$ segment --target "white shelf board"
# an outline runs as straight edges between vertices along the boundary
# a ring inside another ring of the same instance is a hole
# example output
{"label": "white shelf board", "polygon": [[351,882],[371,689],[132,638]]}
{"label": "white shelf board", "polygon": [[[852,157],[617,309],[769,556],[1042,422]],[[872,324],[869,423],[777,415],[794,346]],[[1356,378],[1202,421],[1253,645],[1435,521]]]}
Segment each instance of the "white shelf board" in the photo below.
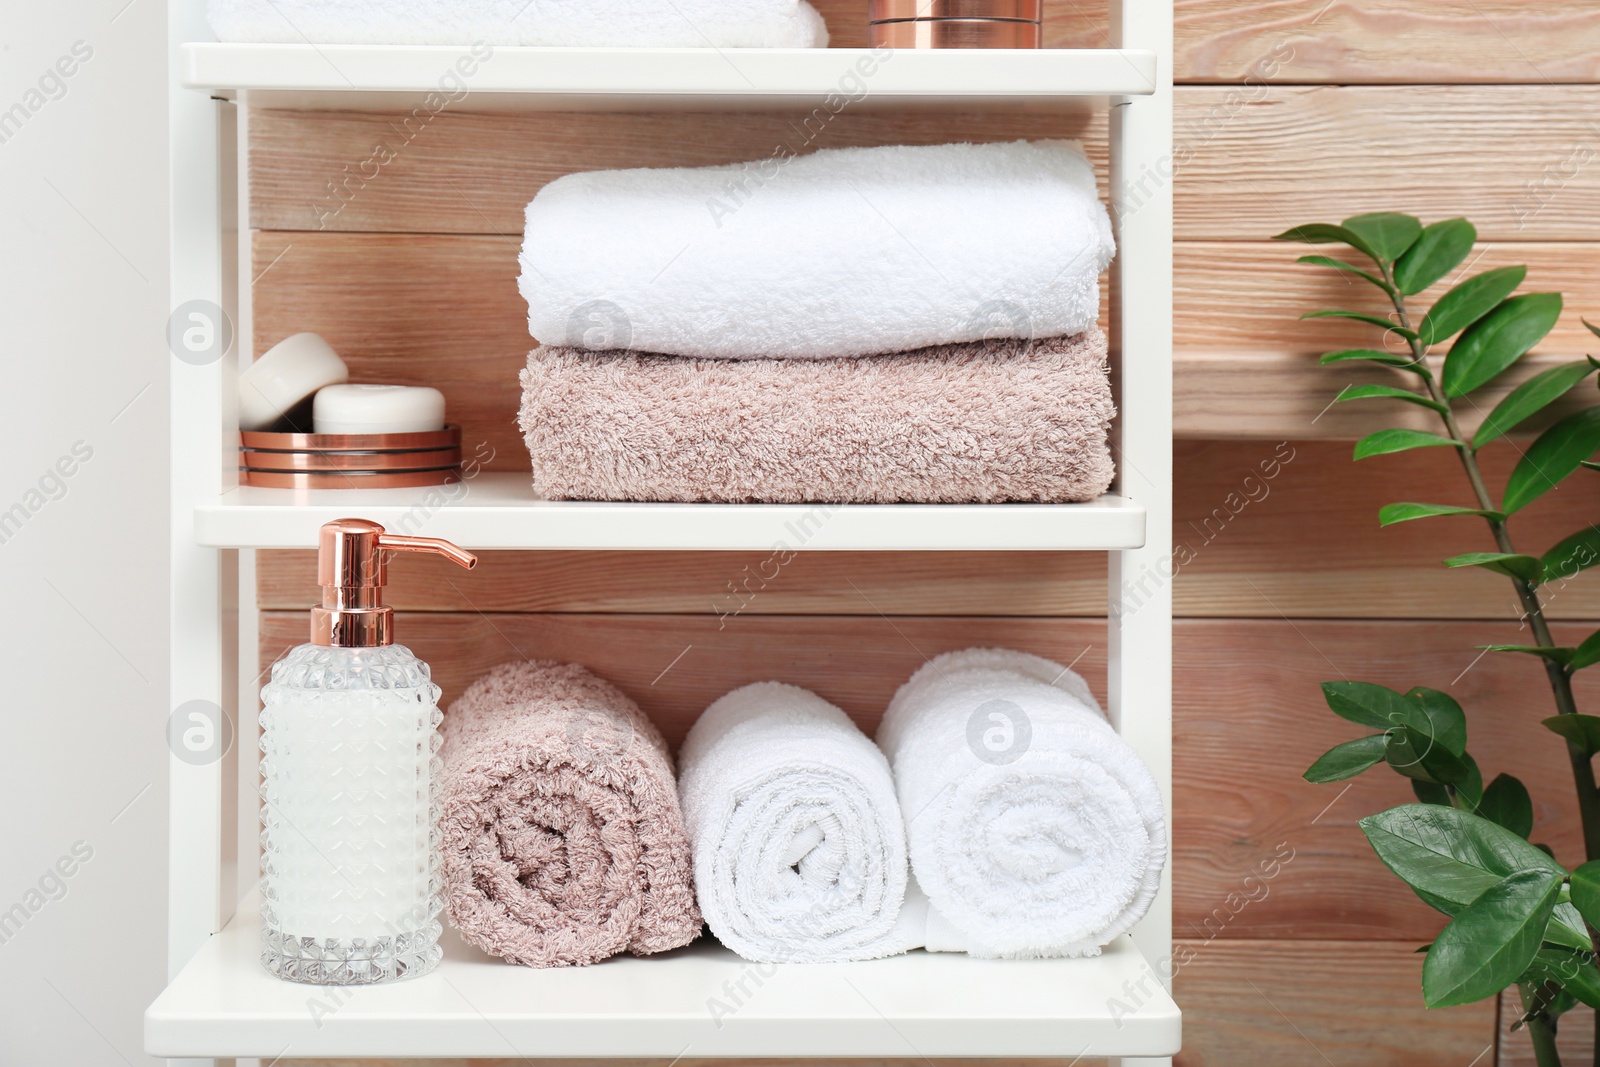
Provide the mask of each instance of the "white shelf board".
{"label": "white shelf board", "polygon": [[445,933],[445,959],[433,973],[391,985],[346,989],[291,984],[270,976],[260,965],[260,921],[251,907],[207,942],[145,1013],[145,1050],[156,1057],[652,1057],[859,1057],[1024,1056],[1079,1057],[1172,1055],[1180,1046],[1180,1012],[1129,938],[1118,938],[1100,957],[1075,960],[995,961],[920,951],[887,959],[843,964],[756,966],[709,941],[651,958],[621,957],[583,968],[533,969],[504,964]]}
{"label": "white shelf board", "polygon": [[197,544],[222,548],[312,548],[321,524],[341,517],[363,517],[405,534],[445,537],[468,549],[660,550],[770,550],[780,543],[794,550],[1120,550],[1143,545],[1146,515],[1142,507],[1113,495],[1086,504],[895,505],[638,504],[539,501],[523,473],[486,472],[454,486],[376,490],[303,490],[238,487],[195,509],[194,528]]}
{"label": "white shelf board", "polygon": [[[751,49],[634,48],[630,49],[496,47],[465,81],[467,95],[443,106],[459,111],[562,110],[758,109],[812,107],[857,85],[848,107],[1054,105],[1074,101],[1093,106],[1121,97],[1153,94],[1157,83],[1154,52],[1111,49],[987,50]],[[226,97],[245,90],[252,106],[289,109],[408,110],[421,105],[468,50],[454,46],[410,46],[184,43],[180,59],[183,85]]]}

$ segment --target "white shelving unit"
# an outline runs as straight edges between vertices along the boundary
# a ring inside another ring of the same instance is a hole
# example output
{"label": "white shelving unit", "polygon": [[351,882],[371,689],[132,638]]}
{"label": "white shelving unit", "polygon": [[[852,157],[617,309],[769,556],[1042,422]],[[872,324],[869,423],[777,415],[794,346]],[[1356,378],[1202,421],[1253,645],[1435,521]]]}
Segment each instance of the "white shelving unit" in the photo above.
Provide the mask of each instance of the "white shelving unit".
{"label": "white shelving unit", "polygon": [[[172,367],[171,701],[210,700],[234,718],[253,710],[254,617],[252,549],[312,546],[321,522],[351,514],[484,550],[763,550],[803,523],[808,551],[1071,550],[1108,552],[1109,714],[1171,796],[1171,300],[1172,0],[1113,0],[1110,37],[1124,48],[1022,52],[897,52],[879,61],[860,106],[928,109],[1110,107],[1113,204],[1119,238],[1112,341],[1119,352],[1116,491],[1091,504],[971,506],[640,505],[536,502],[522,476],[486,473],[450,490],[293,492],[236,485],[236,350],[207,365]],[[504,965],[446,935],[446,959],[433,974],[391,986],[345,990],[282,984],[260,969],[250,788],[241,789],[238,749],[201,767],[173,757],[170,784],[169,986],[146,1013],[147,1050],[195,1064],[237,1058],[403,1056],[440,1057],[1106,1057],[1147,1067],[1168,1063],[1180,1042],[1181,1015],[1163,985],[1172,965],[1170,888],[1133,932],[1091,960],[993,961],[930,952],[846,965],[759,967],[706,943],[648,960],[617,959],[586,968],[540,971]],[[252,330],[240,132],[254,107],[403,111],[424,100],[462,49],[205,44],[204,0],[171,0],[172,304],[204,299],[226,310],[243,340]],[[789,108],[826,99],[869,50],[496,49],[477,69],[457,110],[695,110]]]}

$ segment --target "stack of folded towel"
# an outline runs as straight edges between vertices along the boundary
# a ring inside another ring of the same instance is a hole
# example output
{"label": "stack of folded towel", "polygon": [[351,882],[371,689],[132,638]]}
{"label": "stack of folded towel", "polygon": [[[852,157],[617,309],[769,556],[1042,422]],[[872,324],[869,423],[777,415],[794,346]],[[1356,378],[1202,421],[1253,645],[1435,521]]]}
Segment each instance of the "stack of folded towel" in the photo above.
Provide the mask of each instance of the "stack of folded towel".
{"label": "stack of folded towel", "polygon": [[532,454],[535,490],[553,499],[817,502],[1065,502],[1091,499],[1108,489],[1113,473],[1106,434],[1113,411],[1104,338],[1096,328],[1099,277],[1115,251],[1108,216],[1096,193],[1094,172],[1075,142],[837,149],[729,167],[593,172],[569,175],[547,185],[528,206],[520,285],[537,341],[524,374],[520,424]]}
{"label": "stack of folded towel", "polygon": [[401,45],[739,48],[743,47],[792,48],[826,47],[829,36],[821,15],[805,0],[630,0],[626,3],[598,5],[586,0],[285,0],[209,0],[208,19],[219,40],[229,42],[302,44]]}

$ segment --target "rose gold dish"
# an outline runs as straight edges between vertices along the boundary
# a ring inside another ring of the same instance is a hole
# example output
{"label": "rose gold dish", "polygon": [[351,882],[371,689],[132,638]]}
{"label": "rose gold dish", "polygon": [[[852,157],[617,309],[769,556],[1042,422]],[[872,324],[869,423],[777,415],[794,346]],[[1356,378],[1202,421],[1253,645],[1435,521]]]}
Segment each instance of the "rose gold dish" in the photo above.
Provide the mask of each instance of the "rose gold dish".
{"label": "rose gold dish", "polygon": [[873,46],[913,49],[1039,49],[1043,43],[1041,23],[1029,21],[988,19],[916,19],[869,24],[869,43]]}
{"label": "rose gold dish", "polygon": [[307,472],[428,470],[458,466],[461,458],[459,447],[416,451],[392,452],[291,452],[242,450],[240,454],[241,468],[256,471],[303,471]]}
{"label": "rose gold dish", "polygon": [[297,472],[240,470],[240,485],[273,488],[314,489],[363,489],[417,487],[448,484],[462,480],[458,467],[430,470],[354,472]]}
{"label": "rose gold dish", "polygon": [[439,431],[389,434],[327,434],[264,432],[240,432],[241,449],[292,452],[341,452],[352,451],[367,452],[412,451],[459,447],[461,438],[460,426],[452,424]]}
{"label": "rose gold dish", "polygon": [[1043,0],[869,0],[869,23],[877,22],[935,18],[939,19],[962,18],[1019,20],[1041,22],[1043,13]]}

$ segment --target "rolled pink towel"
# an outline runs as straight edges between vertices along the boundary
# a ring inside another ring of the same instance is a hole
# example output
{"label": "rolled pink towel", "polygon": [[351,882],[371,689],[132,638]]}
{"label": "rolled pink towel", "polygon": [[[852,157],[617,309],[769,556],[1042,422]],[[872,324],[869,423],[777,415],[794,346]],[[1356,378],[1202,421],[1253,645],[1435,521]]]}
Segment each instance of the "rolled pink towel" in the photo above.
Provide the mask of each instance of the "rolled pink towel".
{"label": "rolled pink towel", "polygon": [[446,902],[451,923],[466,940],[513,963],[542,967],[592,963],[626,951],[642,956],[685,945],[699,936],[702,921],[693,893],[691,852],[679,804],[669,752],[660,733],[626,694],[579,666],[542,660],[501,665],[477,681],[448,709],[443,722],[442,829]]}
{"label": "rolled pink towel", "polygon": [[522,376],[523,398],[519,422],[532,456],[534,489],[547,499],[694,502],[874,503],[1071,502],[1091,500],[1107,490],[1115,474],[1107,439],[1113,408],[1104,335],[1094,329],[1076,336],[1036,340],[998,339],[872,357],[811,360],[740,360],[696,359],[542,346],[533,350]]}

